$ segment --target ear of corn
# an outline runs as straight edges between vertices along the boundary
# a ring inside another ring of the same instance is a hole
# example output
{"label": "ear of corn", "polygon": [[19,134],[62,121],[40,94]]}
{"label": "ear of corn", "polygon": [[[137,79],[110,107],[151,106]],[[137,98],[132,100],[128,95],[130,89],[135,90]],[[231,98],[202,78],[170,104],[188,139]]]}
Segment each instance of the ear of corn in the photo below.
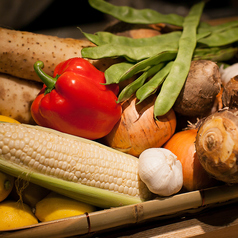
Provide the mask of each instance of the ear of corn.
{"label": "ear of corn", "polygon": [[54,191],[70,197],[99,207],[106,208],[133,204],[141,202],[150,198],[151,194],[146,186],[140,179],[138,173],[138,159],[134,157],[108,147],[96,142],[56,131],[44,127],[6,123],[0,123],[0,170],[17,177],[25,179]]}

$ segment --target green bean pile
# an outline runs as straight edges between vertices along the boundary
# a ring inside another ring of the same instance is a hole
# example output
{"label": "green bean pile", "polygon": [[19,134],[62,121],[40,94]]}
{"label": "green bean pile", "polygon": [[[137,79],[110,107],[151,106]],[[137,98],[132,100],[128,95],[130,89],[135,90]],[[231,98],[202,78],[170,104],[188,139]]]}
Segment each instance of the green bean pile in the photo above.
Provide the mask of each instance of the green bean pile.
{"label": "green bean pile", "polygon": [[108,32],[96,32],[95,34],[83,33],[86,38],[96,45],[96,47],[89,47],[82,49],[81,53],[83,58],[97,59],[110,57],[117,58],[124,58],[124,61],[111,66],[105,71],[106,83],[108,84],[119,83],[132,77],[135,76],[135,80],[123,88],[118,96],[118,104],[135,94],[140,103],[152,94],[157,93],[158,95],[154,105],[154,114],[155,118],[166,114],[173,106],[186,80],[192,60],[206,59],[218,62],[224,62],[234,58],[237,53],[238,49],[237,43],[238,39],[238,21],[234,21],[214,26],[208,24],[200,21],[205,3],[200,2],[192,6],[187,16],[183,17],[176,14],[172,14],[164,15],[156,11],[149,9],[144,9],[140,10],[125,6],[115,6],[103,0],[89,0],[89,4],[94,8],[106,14],[109,14],[119,20],[127,23],[136,24],[152,24],[163,23],[181,27],[182,30],[177,30],[163,34],[148,38],[135,39],[123,36],[119,36]]}

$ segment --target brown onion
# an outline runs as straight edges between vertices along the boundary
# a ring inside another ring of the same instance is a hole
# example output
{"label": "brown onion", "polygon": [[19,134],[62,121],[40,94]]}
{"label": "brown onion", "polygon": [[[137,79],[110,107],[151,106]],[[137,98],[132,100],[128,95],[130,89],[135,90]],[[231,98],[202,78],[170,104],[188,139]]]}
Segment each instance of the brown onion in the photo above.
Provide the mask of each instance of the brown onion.
{"label": "brown onion", "polygon": [[153,113],[155,99],[157,95],[153,95],[148,98],[137,105],[136,104],[138,101],[135,96],[134,96],[127,100],[122,103],[122,108],[123,110],[121,118],[110,133],[103,138],[103,143],[113,148],[138,157],[143,150],[153,147],[160,147],[174,134],[176,127],[176,117],[174,112],[172,109],[165,115],[157,118],[159,120],[155,120]]}

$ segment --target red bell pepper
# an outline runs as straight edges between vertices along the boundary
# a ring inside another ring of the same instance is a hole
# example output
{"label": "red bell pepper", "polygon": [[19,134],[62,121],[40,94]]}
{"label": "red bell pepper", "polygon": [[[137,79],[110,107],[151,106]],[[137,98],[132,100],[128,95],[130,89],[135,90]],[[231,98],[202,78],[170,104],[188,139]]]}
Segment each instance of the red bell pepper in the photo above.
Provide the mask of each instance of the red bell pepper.
{"label": "red bell pepper", "polygon": [[42,61],[37,61],[34,65],[35,71],[44,83],[44,86],[32,104],[31,109],[31,113],[33,118],[38,125],[54,129],[59,131],[93,140],[103,137],[109,133],[120,118],[122,111],[121,105],[117,101],[118,85],[105,85],[106,82],[104,73],[95,68],[90,62],[82,58],[72,58],[57,65],[54,71],[53,78],[43,72],[44,65]]}

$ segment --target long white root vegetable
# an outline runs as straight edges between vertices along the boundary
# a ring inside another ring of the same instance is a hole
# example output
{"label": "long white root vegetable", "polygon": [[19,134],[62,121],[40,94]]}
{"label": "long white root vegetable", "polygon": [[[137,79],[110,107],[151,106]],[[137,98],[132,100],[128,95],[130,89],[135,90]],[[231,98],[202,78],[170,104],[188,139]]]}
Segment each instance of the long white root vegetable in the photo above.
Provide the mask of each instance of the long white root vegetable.
{"label": "long white root vegetable", "polygon": [[5,74],[0,73],[0,114],[3,115],[8,116],[17,120],[22,123],[35,124],[30,112],[30,108],[31,104],[41,89],[43,85],[42,83],[22,79]]}
{"label": "long white root vegetable", "polygon": [[[31,80],[40,81],[40,80],[34,71],[33,66],[36,61],[40,60],[44,62],[44,69],[45,73],[52,76],[55,66],[59,63],[70,58],[75,57],[81,57],[81,49],[93,45],[90,41],[82,39],[80,40],[68,38],[59,38],[59,37],[33,33],[0,28],[0,72],[12,75],[17,77],[26,79]],[[94,64],[99,70],[103,71],[107,68],[114,62],[117,60],[106,58],[108,59],[92,60],[89,61]]]}

